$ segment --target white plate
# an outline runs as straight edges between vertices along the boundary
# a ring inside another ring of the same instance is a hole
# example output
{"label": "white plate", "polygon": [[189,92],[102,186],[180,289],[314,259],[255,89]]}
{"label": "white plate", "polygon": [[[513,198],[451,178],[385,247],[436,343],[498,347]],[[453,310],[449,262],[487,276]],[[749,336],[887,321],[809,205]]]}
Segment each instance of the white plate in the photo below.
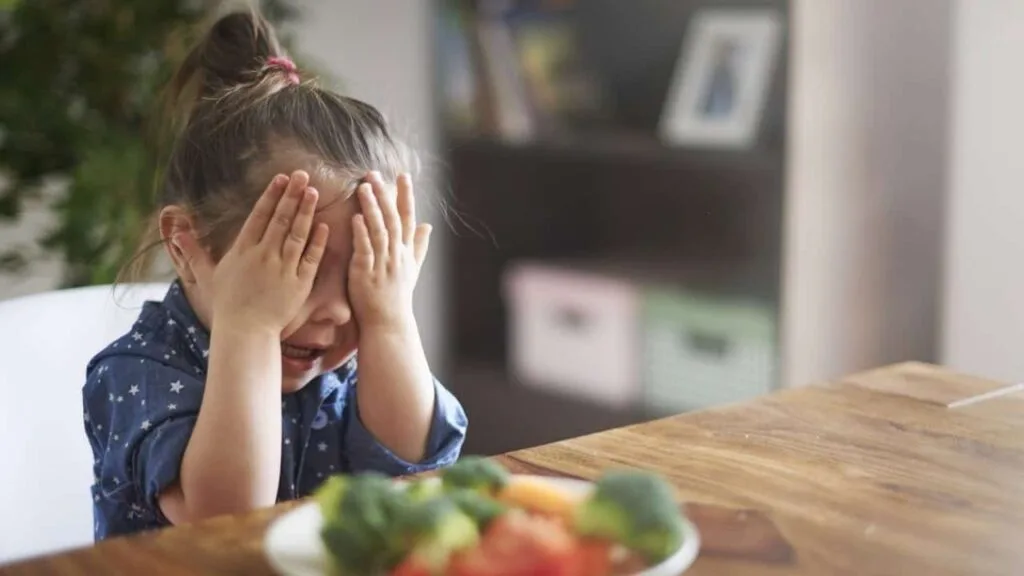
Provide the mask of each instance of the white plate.
{"label": "white plate", "polygon": [[[264,551],[273,569],[283,576],[326,576],[328,567],[327,552],[321,541],[319,532],[322,525],[322,517],[317,503],[312,501],[300,506],[276,519],[269,528],[264,538]],[[700,546],[699,534],[695,526],[684,518],[682,547],[663,562],[634,576],[677,576],[687,570],[697,557]],[[573,479],[536,476],[532,478],[554,483],[567,490],[582,496],[594,488],[591,482]]]}

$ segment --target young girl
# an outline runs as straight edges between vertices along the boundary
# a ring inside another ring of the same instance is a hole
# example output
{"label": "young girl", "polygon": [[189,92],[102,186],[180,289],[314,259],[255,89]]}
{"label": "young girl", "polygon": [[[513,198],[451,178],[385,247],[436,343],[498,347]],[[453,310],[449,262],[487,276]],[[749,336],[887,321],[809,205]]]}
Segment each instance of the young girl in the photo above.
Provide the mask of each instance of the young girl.
{"label": "young girl", "polygon": [[293,64],[283,56],[272,30],[258,14],[236,13],[221,17],[186,60],[172,84],[172,96],[192,104],[166,168],[158,213],[159,233],[178,275],[162,302],[147,302],[132,330],[90,361],[83,391],[86,429],[95,457],[95,539],[248,510],[307,495],[333,473],[374,470],[397,476],[445,466],[458,458],[468,423],[461,405],[430,373],[413,315],[413,289],[428,246],[430,227],[416,222],[412,184],[402,154],[378,111],[366,104],[302,82]]}

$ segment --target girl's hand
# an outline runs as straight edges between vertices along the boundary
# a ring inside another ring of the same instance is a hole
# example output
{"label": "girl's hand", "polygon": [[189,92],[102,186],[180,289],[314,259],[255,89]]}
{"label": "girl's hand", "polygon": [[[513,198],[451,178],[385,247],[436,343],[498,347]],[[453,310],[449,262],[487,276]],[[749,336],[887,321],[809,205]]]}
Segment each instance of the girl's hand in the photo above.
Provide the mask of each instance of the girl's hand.
{"label": "girl's hand", "polygon": [[296,171],[291,177],[281,174],[277,175],[259,198],[231,247],[219,262],[214,264],[209,254],[192,234],[179,234],[173,240],[185,255],[197,283],[212,300],[210,323],[219,325],[242,326],[246,329],[269,330],[279,334],[295,316],[308,296],[326,245],[328,229],[322,222],[311,232],[318,191],[308,186],[309,176],[305,171]]}
{"label": "girl's hand", "polygon": [[349,273],[349,291],[354,313],[361,330],[380,328],[404,328],[412,321],[413,291],[428,248],[431,225],[416,223],[413,188],[410,176],[406,174],[399,176],[397,183],[397,199],[392,199],[381,176],[374,172],[356,189],[362,212],[353,217],[354,250]]}

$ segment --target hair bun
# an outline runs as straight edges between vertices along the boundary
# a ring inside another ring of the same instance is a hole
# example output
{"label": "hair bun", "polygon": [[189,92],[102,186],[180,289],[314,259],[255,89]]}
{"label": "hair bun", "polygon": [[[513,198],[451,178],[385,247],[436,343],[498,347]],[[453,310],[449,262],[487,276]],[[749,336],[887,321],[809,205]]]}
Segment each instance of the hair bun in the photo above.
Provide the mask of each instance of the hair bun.
{"label": "hair bun", "polygon": [[235,86],[257,80],[267,61],[281,56],[281,48],[272,27],[264,18],[254,11],[228,13],[217,20],[194,52],[196,71],[202,79],[202,91],[204,95],[212,95]]}

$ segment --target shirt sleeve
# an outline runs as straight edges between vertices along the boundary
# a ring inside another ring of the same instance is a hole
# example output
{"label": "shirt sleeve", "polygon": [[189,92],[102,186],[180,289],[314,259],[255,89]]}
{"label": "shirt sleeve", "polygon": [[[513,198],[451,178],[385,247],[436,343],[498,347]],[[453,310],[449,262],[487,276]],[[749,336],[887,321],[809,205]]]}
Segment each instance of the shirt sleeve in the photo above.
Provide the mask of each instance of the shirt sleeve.
{"label": "shirt sleeve", "polygon": [[372,470],[393,476],[418,473],[447,466],[458,459],[464,442],[468,424],[467,417],[461,404],[450,391],[435,379],[435,405],[424,458],[418,462],[409,462],[399,457],[378,441],[362,422],[358,412],[357,385],[348,386],[345,418],[347,422],[343,440],[343,446],[351,473]]}
{"label": "shirt sleeve", "polygon": [[97,483],[108,496],[113,497],[124,491],[130,491],[124,500],[141,501],[148,505],[149,512],[162,519],[157,500],[158,494],[177,481],[182,457],[194,427],[201,403],[203,386],[199,379],[183,370],[151,359],[125,356],[106,358],[98,367],[87,383],[85,401],[91,428],[91,439],[99,461]]}

